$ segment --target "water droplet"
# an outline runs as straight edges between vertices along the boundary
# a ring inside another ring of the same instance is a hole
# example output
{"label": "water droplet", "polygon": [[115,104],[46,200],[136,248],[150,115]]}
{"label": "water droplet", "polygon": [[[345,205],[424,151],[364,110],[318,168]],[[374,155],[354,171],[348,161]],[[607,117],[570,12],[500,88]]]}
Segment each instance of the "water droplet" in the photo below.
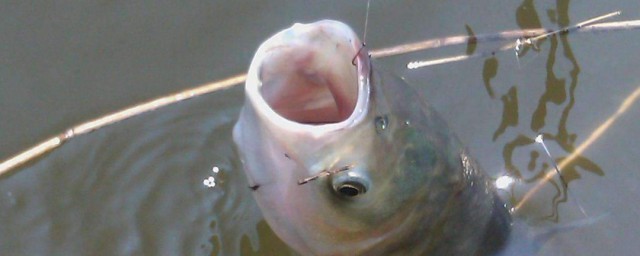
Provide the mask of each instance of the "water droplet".
{"label": "water droplet", "polygon": [[516,56],[516,57],[520,57],[524,51],[526,45],[528,45],[532,43],[530,39],[524,39],[520,38],[516,40],[516,43],[514,49]]}
{"label": "water droplet", "polygon": [[543,134],[540,134],[536,136],[535,141],[536,143],[540,143],[540,144],[544,143],[543,136]]}
{"label": "water droplet", "polygon": [[215,182],[215,178],[211,176],[209,177],[203,181],[203,184],[208,187],[211,188],[215,187],[216,183]]}
{"label": "water droplet", "polygon": [[64,135],[66,139],[67,138],[68,139],[74,137],[75,133],[73,129],[70,129],[66,131]]}

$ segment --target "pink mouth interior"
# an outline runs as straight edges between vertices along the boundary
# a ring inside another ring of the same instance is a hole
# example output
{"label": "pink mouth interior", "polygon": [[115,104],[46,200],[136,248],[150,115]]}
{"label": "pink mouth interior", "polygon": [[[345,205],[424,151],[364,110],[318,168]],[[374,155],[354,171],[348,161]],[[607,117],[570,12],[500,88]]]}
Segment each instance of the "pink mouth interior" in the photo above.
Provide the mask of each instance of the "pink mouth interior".
{"label": "pink mouth interior", "polygon": [[351,61],[356,52],[351,45],[346,43],[342,44],[333,42],[330,47],[323,46],[317,47],[306,45],[291,45],[275,47],[269,50],[268,54],[262,61],[258,78],[263,82],[260,91],[263,98],[274,111],[283,117],[295,122],[309,124],[317,124],[336,123],[346,120],[353,112],[357,101],[358,91],[358,79],[356,66],[352,65]]}

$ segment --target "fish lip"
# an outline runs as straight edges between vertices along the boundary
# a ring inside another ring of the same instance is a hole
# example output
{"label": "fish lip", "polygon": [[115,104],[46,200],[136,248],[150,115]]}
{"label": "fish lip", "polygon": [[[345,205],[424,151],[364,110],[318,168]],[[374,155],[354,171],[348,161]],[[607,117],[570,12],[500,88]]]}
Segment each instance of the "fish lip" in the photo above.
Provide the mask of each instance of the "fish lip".
{"label": "fish lip", "polygon": [[[312,23],[305,24],[297,23],[287,29],[280,31],[267,40],[258,48],[252,61],[248,72],[245,89],[247,100],[253,104],[253,108],[262,119],[272,125],[276,128],[285,132],[291,132],[308,135],[317,138],[329,133],[349,128],[357,125],[365,119],[369,108],[370,90],[370,59],[366,49],[361,49],[363,45],[357,35],[353,32],[349,26],[341,22],[332,20],[322,20]],[[288,119],[279,114],[273,109],[269,105],[259,92],[262,85],[259,75],[262,60],[266,57],[267,52],[275,48],[287,45],[287,37],[296,30],[312,29],[318,26],[321,26],[326,29],[339,33],[350,39],[353,52],[357,55],[355,59],[355,63],[357,67],[358,93],[355,106],[352,112],[345,120],[333,123],[317,124],[309,124],[296,122]]]}

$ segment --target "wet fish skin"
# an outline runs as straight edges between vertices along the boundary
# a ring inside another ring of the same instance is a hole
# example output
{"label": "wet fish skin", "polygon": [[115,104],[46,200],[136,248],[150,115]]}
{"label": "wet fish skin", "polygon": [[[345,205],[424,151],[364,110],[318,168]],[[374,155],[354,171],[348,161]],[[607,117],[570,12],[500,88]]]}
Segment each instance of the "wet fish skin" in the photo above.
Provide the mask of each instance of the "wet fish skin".
{"label": "wet fish skin", "polygon": [[[378,70],[364,50],[359,52],[360,41],[347,25],[335,21],[321,21],[311,24],[298,24],[273,36],[259,48],[251,65],[245,89],[247,97],[233,134],[250,186],[256,188],[253,194],[269,225],[280,238],[297,251],[305,255],[482,255],[496,253],[508,237],[511,220],[509,214],[495,194],[493,186],[442,119],[415,89],[401,79]],[[299,94],[316,103],[289,106],[278,99],[278,93],[288,93],[287,100],[298,95],[292,92],[315,90],[319,88],[285,84],[291,81],[312,81],[315,86],[327,86],[315,95]],[[363,185],[367,190],[356,196],[346,196],[335,188],[343,180]],[[315,122],[298,109],[314,109],[316,105],[323,106],[319,112],[332,113],[325,122]],[[298,181],[328,170],[335,170],[348,166],[347,170],[299,185]],[[319,103],[335,99],[336,110]],[[357,67],[351,66],[351,58],[357,54]],[[349,86],[357,87],[357,96],[351,95]],[[275,93],[269,97],[268,86],[273,86]],[[342,116],[346,108],[348,117]]]}

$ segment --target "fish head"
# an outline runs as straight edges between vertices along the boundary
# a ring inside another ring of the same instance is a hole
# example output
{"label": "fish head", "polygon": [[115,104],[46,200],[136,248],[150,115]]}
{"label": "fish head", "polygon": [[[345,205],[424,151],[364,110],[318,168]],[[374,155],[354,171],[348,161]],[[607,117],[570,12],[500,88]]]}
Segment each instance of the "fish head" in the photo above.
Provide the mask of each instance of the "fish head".
{"label": "fish head", "polygon": [[[250,65],[245,88],[245,102],[233,134],[249,184],[266,220],[277,235],[298,252],[317,255],[372,254],[421,254],[427,252],[460,254],[469,250],[451,250],[439,244],[451,244],[454,236],[466,236],[460,247],[472,247],[480,243],[481,235],[466,235],[465,231],[442,231],[465,224],[470,233],[484,232],[487,221],[491,215],[494,201],[485,179],[472,168],[464,168],[465,156],[457,140],[444,123],[413,89],[397,78],[390,78],[375,71],[367,52],[355,33],[346,24],[336,21],[325,20],[309,24],[297,24],[274,35],[259,47]],[[484,211],[466,220],[465,209],[475,207]],[[475,182],[475,189],[468,189]]]}

